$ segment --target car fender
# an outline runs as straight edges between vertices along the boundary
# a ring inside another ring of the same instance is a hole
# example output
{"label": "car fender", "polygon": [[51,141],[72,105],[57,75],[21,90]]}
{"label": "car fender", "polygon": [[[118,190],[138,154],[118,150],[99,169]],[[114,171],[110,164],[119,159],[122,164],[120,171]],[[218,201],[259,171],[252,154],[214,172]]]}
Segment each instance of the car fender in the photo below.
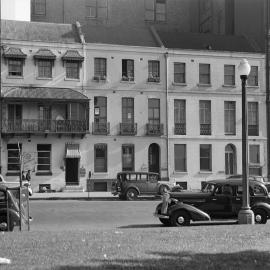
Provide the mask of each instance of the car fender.
{"label": "car fender", "polygon": [[270,204],[263,202],[257,202],[259,203],[255,203],[251,208],[252,211],[255,211],[257,209],[262,209],[266,211],[268,216],[270,217]]}
{"label": "car fender", "polygon": [[138,192],[139,195],[140,193],[140,191],[138,187],[134,185],[131,185],[127,187],[123,193],[126,193],[129,189],[133,188],[134,189]]}
{"label": "car fender", "polygon": [[178,202],[178,203],[168,208],[168,214],[170,217],[173,213],[174,212],[180,210],[184,210],[190,214],[190,216],[191,220],[196,221],[210,221],[211,219],[209,215],[205,212],[191,205],[180,202]]}

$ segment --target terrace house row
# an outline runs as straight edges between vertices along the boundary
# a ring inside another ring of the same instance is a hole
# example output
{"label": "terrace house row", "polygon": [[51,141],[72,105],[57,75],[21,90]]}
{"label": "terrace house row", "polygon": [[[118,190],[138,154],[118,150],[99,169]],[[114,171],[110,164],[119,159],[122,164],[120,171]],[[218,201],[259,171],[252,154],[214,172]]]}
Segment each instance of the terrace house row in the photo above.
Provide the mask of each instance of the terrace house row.
{"label": "terrace house row", "polygon": [[202,181],[210,178],[223,177],[241,172],[241,86],[237,68],[242,58],[247,58],[252,66],[252,71],[248,81],[249,130],[250,140],[250,173],[255,174],[264,174],[266,154],[264,56],[253,48],[248,41],[240,37],[225,37],[202,34],[189,34],[158,31],[154,28],[132,28],[126,27],[124,31],[103,27],[87,27],[87,31],[78,25],[7,21],[2,21],[2,91],[3,103],[2,126],[3,147],[1,155],[3,167],[2,171],[11,180],[17,177],[19,168],[18,157],[21,148],[24,159],[23,166],[33,169],[33,185],[36,190],[41,183],[50,183],[54,189],[73,188],[86,188],[86,180],[91,172],[91,190],[110,190],[111,180],[115,178],[117,172],[123,170],[152,171],[160,173],[161,178],[182,184],[185,188],[199,187]]}

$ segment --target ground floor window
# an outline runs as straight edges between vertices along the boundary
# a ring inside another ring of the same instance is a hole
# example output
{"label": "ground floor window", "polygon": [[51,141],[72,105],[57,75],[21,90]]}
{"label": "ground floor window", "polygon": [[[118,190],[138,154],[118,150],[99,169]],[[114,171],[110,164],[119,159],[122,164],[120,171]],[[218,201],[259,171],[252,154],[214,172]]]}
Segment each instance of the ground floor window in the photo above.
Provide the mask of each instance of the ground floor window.
{"label": "ground floor window", "polygon": [[94,147],[94,167],[95,172],[107,172],[107,144],[96,144]]}
{"label": "ground floor window", "polygon": [[22,148],[22,144],[7,144],[7,152],[8,156],[7,161],[8,159],[7,170],[10,172],[14,172],[19,173],[20,171],[20,152]]}
{"label": "ground floor window", "polygon": [[134,145],[123,145],[122,148],[122,170],[125,171],[134,171]]}
{"label": "ground floor window", "polygon": [[211,171],[212,169],[212,146],[209,144],[201,144],[200,147],[200,171]]}
{"label": "ground floor window", "polygon": [[184,144],[175,144],[174,147],[174,153],[175,167],[175,171],[184,172],[186,172],[186,145]]}
{"label": "ground floor window", "polygon": [[38,144],[37,147],[37,171],[40,172],[50,172],[51,170],[51,144]]}

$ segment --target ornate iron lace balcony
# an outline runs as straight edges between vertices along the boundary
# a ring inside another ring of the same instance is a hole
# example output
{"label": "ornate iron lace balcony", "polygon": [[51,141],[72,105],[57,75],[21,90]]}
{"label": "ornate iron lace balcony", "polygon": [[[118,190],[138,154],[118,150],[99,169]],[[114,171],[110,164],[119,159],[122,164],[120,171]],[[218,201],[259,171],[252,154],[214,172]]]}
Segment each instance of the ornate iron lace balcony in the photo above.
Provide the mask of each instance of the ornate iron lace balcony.
{"label": "ornate iron lace balcony", "polygon": [[88,124],[86,120],[47,120],[28,119],[18,120],[14,121],[8,120],[2,120],[2,133],[73,133],[87,133],[89,129]]}
{"label": "ornate iron lace balcony", "polygon": [[137,133],[137,123],[120,123],[120,135],[136,135]]}
{"label": "ornate iron lace balcony", "polygon": [[92,133],[95,135],[108,135],[110,132],[110,123],[92,123]]}
{"label": "ornate iron lace balcony", "polygon": [[175,123],[175,130],[174,134],[177,135],[186,135],[186,124],[184,123]]}
{"label": "ornate iron lace balcony", "polygon": [[200,124],[200,135],[211,135],[211,124]]}
{"label": "ornate iron lace balcony", "polygon": [[148,124],[150,123],[146,124],[146,134],[152,136],[160,136],[164,134],[163,125],[164,124]]}

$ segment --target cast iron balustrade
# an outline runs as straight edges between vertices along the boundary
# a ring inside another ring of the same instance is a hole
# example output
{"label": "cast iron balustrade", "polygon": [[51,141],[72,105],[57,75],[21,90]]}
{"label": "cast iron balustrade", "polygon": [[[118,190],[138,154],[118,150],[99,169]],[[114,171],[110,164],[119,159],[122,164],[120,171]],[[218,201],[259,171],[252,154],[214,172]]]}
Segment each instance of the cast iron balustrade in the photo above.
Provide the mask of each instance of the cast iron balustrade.
{"label": "cast iron balustrade", "polygon": [[146,133],[147,135],[156,136],[160,136],[164,134],[163,125],[164,124],[148,124],[150,123],[146,124]]}
{"label": "cast iron balustrade", "polygon": [[248,125],[248,135],[251,136],[258,136],[258,125]]}
{"label": "cast iron balustrade", "polygon": [[175,135],[186,135],[186,124],[184,123],[175,123]]}
{"label": "cast iron balustrade", "polygon": [[200,135],[211,135],[211,124],[200,124]]}
{"label": "cast iron balustrade", "polygon": [[95,135],[108,135],[110,132],[110,123],[106,123],[108,122],[104,123],[92,123],[92,133]]}
{"label": "cast iron balustrade", "polygon": [[120,123],[120,135],[136,135],[137,133],[137,123]]}
{"label": "cast iron balustrade", "polygon": [[21,120],[2,120],[2,133],[88,133],[88,126],[87,120],[47,120],[27,119]]}

